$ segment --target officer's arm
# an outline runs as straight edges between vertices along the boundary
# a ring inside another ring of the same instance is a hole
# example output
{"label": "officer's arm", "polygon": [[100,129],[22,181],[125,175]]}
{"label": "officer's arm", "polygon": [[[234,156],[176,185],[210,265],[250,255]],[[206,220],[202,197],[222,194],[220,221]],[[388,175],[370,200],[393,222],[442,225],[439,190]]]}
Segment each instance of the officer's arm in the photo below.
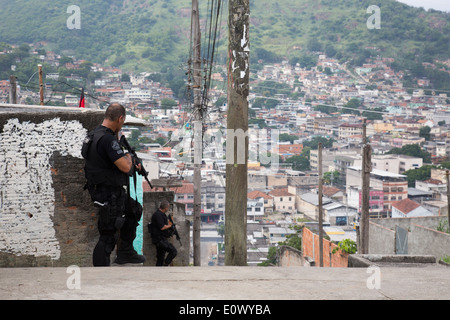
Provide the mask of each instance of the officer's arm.
{"label": "officer's arm", "polygon": [[114,162],[114,163],[120,171],[125,172],[123,173],[128,173],[131,171],[132,167],[132,159],[130,154],[126,154],[126,155],[120,158]]}
{"label": "officer's arm", "polygon": [[172,224],[169,220],[168,225],[164,225],[161,229],[161,231],[163,231],[171,228],[173,224]]}

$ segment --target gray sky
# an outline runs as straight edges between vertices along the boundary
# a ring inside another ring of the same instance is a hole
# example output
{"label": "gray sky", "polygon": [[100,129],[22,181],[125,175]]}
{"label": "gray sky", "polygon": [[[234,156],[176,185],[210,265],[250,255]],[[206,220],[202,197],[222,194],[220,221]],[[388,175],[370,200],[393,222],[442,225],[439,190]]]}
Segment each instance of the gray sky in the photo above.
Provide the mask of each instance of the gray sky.
{"label": "gray sky", "polygon": [[430,8],[443,11],[450,12],[450,1],[448,0],[397,0],[397,1],[416,7],[422,7],[426,10]]}

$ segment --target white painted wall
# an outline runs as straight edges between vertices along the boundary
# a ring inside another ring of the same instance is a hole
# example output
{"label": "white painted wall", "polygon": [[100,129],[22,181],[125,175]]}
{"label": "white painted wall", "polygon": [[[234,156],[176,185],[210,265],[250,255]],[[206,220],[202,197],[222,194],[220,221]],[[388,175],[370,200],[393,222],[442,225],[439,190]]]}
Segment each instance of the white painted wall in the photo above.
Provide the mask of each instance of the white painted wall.
{"label": "white painted wall", "polygon": [[10,119],[5,125],[0,135],[0,251],[20,255],[49,256],[55,260],[59,259],[61,253],[59,243],[56,238],[54,226],[51,218],[54,214],[54,205],[55,199],[49,160],[56,150],[63,156],[69,155],[74,157],[81,158],[81,146],[87,131],[79,121],[61,121],[58,117],[38,124],[27,122],[21,122],[17,119]]}

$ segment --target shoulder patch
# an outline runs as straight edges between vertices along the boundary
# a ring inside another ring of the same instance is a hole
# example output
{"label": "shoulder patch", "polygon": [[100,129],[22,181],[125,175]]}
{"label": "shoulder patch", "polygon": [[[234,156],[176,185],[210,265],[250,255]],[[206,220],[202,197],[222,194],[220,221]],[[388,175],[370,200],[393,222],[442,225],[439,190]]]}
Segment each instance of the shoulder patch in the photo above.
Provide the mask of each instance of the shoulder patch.
{"label": "shoulder patch", "polygon": [[111,146],[113,150],[118,151],[120,150],[121,152],[122,150],[119,144],[116,140],[113,140]]}

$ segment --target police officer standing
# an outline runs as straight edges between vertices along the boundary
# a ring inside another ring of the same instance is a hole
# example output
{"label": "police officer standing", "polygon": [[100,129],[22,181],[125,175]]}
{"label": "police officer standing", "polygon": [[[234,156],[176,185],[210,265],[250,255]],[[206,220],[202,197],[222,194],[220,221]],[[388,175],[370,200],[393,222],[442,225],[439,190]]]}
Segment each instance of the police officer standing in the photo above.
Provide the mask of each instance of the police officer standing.
{"label": "police officer standing", "polygon": [[128,195],[124,187],[129,185],[129,178],[136,170],[140,171],[140,166],[136,166],[131,155],[124,152],[120,144],[118,135],[125,121],[126,115],[125,107],[117,103],[113,103],[107,108],[102,124],[88,134],[83,144],[82,154],[85,159],[85,175],[87,179],[86,187],[90,194],[95,206],[99,208],[98,222],[99,240],[93,252],[93,266],[109,266],[111,253],[117,244],[117,257],[115,262],[119,264],[134,263],[142,263],[146,260],[144,256],[137,254],[133,247],[133,242],[136,236],[136,228],[142,214],[142,206]]}

